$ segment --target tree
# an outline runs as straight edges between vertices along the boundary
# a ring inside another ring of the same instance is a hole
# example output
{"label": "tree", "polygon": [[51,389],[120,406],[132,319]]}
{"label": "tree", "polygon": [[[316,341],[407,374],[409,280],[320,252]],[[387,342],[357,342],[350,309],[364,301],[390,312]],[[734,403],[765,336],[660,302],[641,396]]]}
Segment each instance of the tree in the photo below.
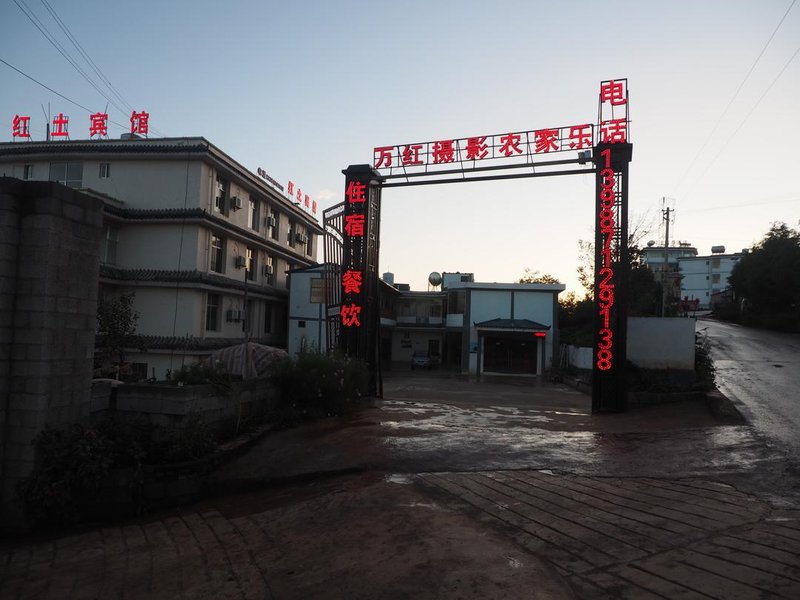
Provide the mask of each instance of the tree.
{"label": "tree", "polygon": [[[649,213],[644,213],[630,220],[631,224],[628,234],[628,248],[630,264],[632,269],[638,265],[643,265],[642,261],[644,252],[641,246],[642,241],[648,236],[653,226],[653,220]],[[594,296],[594,276],[595,264],[594,241],[578,239],[579,249],[579,265],[577,269],[579,282],[586,291],[588,296]]]}
{"label": "tree", "polygon": [[531,270],[530,268],[526,268],[522,277],[518,281],[518,283],[532,283],[555,284],[560,284],[561,282],[555,277],[546,273],[542,274],[537,270]]}
{"label": "tree", "polygon": [[105,295],[98,300],[97,317],[98,350],[109,359],[117,359],[119,363],[125,362],[124,348],[130,345],[130,339],[135,333],[139,314],[133,308],[135,293],[131,292],[117,296]]}
{"label": "tree", "polygon": [[792,229],[784,223],[774,223],[762,240],[740,259],[734,268],[729,279],[736,300],[747,309],[746,321],[766,326],[797,329],[800,325],[800,231]]}

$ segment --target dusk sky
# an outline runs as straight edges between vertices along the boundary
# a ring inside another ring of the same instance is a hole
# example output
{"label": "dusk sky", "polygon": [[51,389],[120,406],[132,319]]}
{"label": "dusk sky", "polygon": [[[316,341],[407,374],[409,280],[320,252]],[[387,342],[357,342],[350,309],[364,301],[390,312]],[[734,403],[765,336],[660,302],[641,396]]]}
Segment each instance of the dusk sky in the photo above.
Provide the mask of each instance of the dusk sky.
{"label": "dusk sky", "polygon": [[[600,81],[627,77],[631,104],[630,208],[633,221],[645,220],[650,238],[663,245],[662,197],[675,212],[670,241],[688,241],[706,255],[715,244],[736,252],[760,240],[775,220],[797,227],[800,216],[800,154],[794,146],[800,142],[800,11],[792,0],[633,2],[438,1],[214,2],[205,0],[129,3],[87,0],[7,0],[0,5],[0,59],[93,112],[104,111],[108,102],[53,47],[19,7],[29,9],[107,95],[109,90],[81,57],[47,10],[51,7],[127,103],[108,107],[110,120],[127,125],[131,108],[150,112],[151,136],[203,136],[252,171],[261,168],[284,185],[291,179],[324,208],[342,201],[346,165],[372,162],[373,147],[596,121]],[[519,278],[527,267],[554,275],[577,292],[578,240],[593,238],[593,177],[582,175],[385,190],[382,222],[381,270],[394,271],[396,280],[424,290],[429,271],[474,272],[478,281],[510,282]],[[0,139],[10,142],[13,115],[30,115],[34,139],[44,139],[46,109],[71,116],[71,139],[88,139],[88,113],[0,63]],[[112,124],[110,137],[118,137],[126,129]]]}

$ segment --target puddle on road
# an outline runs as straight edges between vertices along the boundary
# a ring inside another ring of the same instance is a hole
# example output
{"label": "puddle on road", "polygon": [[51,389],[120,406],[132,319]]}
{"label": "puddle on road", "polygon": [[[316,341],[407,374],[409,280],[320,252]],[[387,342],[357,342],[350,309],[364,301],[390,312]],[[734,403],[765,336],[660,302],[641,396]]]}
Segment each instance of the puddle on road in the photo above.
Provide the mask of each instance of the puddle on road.
{"label": "puddle on road", "polygon": [[392,474],[384,476],[384,481],[388,483],[393,483],[403,485],[407,485],[412,484],[412,480],[408,475],[398,474]]}

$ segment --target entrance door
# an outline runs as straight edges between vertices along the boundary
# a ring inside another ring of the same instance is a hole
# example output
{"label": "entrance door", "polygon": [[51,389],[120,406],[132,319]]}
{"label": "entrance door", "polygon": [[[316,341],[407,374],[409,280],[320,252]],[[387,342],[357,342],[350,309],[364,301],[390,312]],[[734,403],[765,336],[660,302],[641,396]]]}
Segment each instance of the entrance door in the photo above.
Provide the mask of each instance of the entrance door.
{"label": "entrance door", "polygon": [[485,336],[484,341],[483,371],[488,372],[517,374],[537,374],[537,339],[526,335],[508,336]]}

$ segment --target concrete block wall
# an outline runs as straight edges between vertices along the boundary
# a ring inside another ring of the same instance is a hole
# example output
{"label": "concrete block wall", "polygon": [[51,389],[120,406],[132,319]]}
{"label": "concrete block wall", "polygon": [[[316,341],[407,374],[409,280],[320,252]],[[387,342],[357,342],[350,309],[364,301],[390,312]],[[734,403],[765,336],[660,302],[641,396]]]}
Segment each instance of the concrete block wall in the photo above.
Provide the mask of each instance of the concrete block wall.
{"label": "concrete block wall", "polygon": [[241,409],[241,416],[246,417],[272,405],[275,401],[275,391],[267,378],[235,382],[233,391],[225,395],[210,384],[184,386],[143,384],[126,384],[118,386],[115,405],[112,409],[110,384],[94,383],[92,391],[92,412],[96,414],[106,412],[115,414],[119,417],[132,419],[145,418],[155,425],[171,428],[180,428],[192,417],[199,417],[204,424],[213,428],[224,425],[227,420],[235,419]]}
{"label": "concrete block wall", "polygon": [[2,525],[16,514],[13,498],[15,484],[32,470],[35,457],[31,442],[43,428],[63,426],[86,419],[89,413],[95,330],[100,248],[103,229],[102,201],[56,183],[0,178],[0,467],[0,511],[4,515]]}

